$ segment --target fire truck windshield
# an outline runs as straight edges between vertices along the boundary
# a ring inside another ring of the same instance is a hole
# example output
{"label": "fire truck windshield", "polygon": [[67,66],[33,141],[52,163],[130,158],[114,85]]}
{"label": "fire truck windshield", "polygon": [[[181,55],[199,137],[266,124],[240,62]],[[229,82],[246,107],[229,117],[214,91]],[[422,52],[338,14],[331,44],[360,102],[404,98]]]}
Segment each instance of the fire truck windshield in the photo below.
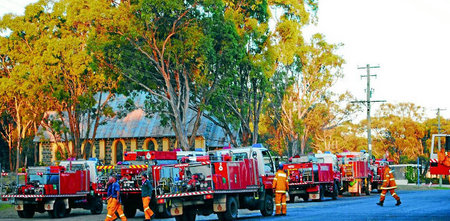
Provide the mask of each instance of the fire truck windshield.
{"label": "fire truck windshield", "polygon": [[46,184],[58,184],[58,176],[57,174],[53,175],[42,175],[30,174],[28,179],[30,183],[31,182],[38,182],[38,183],[43,185]]}
{"label": "fire truck windshield", "polygon": [[265,150],[266,151],[262,151],[262,153],[264,161],[264,169],[265,173],[275,173],[274,165],[270,154],[269,151]]}

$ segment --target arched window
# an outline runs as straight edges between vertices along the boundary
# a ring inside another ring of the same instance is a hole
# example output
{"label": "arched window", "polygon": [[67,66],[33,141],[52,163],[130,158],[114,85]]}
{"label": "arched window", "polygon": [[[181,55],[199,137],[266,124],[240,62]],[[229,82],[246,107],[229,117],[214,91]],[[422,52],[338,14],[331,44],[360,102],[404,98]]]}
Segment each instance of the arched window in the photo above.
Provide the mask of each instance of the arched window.
{"label": "arched window", "polygon": [[146,150],[157,151],[158,149],[158,144],[156,140],[157,139],[151,138],[146,138],[144,141],[142,148],[142,149]]}
{"label": "arched window", "polygon": [[116,139],[115,141],[114,139],[111,149],[111,164],[115,164],[120,161],[123,161],[123,154],[126,149],[127,149],[125,141],[122,139]]}

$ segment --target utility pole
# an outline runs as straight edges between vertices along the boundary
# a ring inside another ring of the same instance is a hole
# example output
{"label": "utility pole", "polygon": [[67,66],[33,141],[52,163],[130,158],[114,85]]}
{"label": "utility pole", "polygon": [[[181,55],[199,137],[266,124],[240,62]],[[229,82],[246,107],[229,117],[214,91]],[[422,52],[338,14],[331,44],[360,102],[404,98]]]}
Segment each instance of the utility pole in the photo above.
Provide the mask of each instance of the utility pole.
{"label": "utility pole", "polygon": [[[445,109],[437,108],[436,111],[437,109],[437,113],[438,125],[437,123],[438,129],[438,134],[441,134],[441,128],[440,115],[440,111],[447,110]],[[440,152],[441,148],[441,140],[439,136],[438,137],[438,149]],[[439,187],[442,187],[442,175],[439,175]]]}
{"label": "utility pole", "polygon": [[371,112],[371,103],[378,102],[387,102],[384,100],[371,100],[373,90],[370,85],[370,81],[371,77],[375,77],[378,75],[374,74],[370,74],[370,69],[375,68],[380,68],[380,66],[371,66],[368,64],[364,67],[358,67],[358,69],[364,69],[368,70],[366,75],[361,75],[361,78],[366,77],[367,79],[366,100],[356,101],[351,102],[354,103],[361,103],[366,104],[367,110],[367,128],[368,146],[369,158],[371,161],[372,157],[372,152],[371,125],[371,116],[370,118]]}

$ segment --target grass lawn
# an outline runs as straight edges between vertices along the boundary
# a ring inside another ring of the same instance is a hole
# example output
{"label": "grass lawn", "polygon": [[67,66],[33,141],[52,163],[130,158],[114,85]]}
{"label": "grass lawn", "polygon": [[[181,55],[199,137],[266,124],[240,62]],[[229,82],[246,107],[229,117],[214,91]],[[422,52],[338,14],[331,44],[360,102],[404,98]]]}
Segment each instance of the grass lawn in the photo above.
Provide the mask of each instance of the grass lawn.
{"label": "grass lawn", "polygon": [[1,203],[0,206],[0,211],[11,208],[14,206],[8,203]]}

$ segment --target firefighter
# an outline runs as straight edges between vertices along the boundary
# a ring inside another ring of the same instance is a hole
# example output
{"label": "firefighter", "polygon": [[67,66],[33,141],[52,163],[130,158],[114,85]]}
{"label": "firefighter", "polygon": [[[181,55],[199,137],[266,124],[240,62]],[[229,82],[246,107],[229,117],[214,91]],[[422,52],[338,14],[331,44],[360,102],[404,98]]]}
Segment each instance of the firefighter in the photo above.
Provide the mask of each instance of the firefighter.
{"label": "firefighter", "polygon": [[146,179],[148,178],[147,174],[144,173],[141,175],[142,181],[141,191],[143,206],[145,217],[145,221],[149,221],[153,215],[154,214],[152,210],[151,210],[149,206],[152,194],[153,188],[153,187],[150,180]]}
{"label": "firefighter", "polygon": [[279,215],[285,216],[286,214],[286,193],[289,189],[288,180],[287,174],[284,172],[282,163],[278,165],[278,170],[275,175],[273,183],[273,186],[275,194],[275,198],[276,212],[275,216],[281,216]]}
{"label": "firefighter", "polygon": [[117,212],[119,216],[122,221],[126,221],[127,220],[125,216],[121,207],[120,200],[120,187],[115,176],[110,176],[108,181],[107,194],[107,215],[105,221],[111,221],[116,219],[117,217],[114,212]]}
{"label": "firefighter", "polygon": [[389,190],[391,195],[397,200],[396,206],[399,206],[401,203],[399,196],[395,193],[395,189],[397,188],[393,173],[390,169],[386,164],[385,168],[384,173],[383,183],[381,187],[382,193],[381,191],[380,197],[380,201],[376,204],[382,207],[385,199],[385,196],[388,190]]}

